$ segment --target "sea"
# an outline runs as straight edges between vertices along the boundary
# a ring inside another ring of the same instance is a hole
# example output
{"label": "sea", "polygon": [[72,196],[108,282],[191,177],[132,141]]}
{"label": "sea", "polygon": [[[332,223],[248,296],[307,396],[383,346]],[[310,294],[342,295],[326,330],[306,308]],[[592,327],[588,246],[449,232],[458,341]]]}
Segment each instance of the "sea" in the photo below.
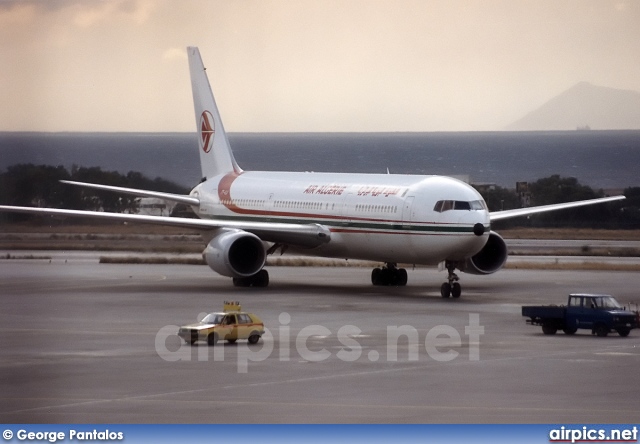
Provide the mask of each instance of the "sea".
{"label": "sea", "polygon": [[[515,188],[516,182],[530,182],[553,175],[577,178],[580,183],[596,189],[615,190],[640,186],[640,131],[590,131],[517,132],[346,133],[232,133],[228,135],[237,162],[244,170],[378,173],[450,175],[463,178],[474,184],[493,184],[507,188]],[[190,188],[197,184],[201,177],[196,133],[68,133],[0,132],[0,173],[12,165],[26,163],[63,166],[69,169],[73,166],[96,167],[125,174],[130,171],[137,171],[152,179],[160,177]]]}

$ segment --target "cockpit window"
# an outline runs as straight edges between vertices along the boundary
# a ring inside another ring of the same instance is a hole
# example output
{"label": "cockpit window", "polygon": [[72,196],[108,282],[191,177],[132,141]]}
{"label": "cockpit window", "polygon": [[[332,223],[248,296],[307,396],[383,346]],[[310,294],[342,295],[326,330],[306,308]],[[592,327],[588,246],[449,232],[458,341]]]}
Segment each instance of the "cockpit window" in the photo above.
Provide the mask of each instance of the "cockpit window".
{"label": "cockpit window", "polygon": [[485,200],[475,200],[477,201],[472,201],[470,202],[471,208],[471,210],[487,210],[487,207],[485,202],[483,201]]}
{"label": "cockpit window", "polygon": [[436,203],[434,207],[434,211],[439,212],[443,212],[451,210],[463,210],[470,211],[487,210],[485,202],[481,200],[471,201],[463,201],[445,200],[441,200]]}

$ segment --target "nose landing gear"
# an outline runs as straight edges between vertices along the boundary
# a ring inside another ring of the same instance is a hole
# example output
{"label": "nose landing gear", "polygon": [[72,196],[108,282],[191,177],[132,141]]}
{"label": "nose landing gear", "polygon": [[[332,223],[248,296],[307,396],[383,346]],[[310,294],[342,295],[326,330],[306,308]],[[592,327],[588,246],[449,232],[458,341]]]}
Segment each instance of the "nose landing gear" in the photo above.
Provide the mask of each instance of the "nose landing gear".
{"label": "nose landing gear", "polygon": [[461,286],[458,282],[459,278],[455,272],[455,263],[448,261],[445,264],[448,274],[447,282],[443,283],[441,287],[441,296],[444,298],[449,298],[450,296],[454,298],[459,298],[461,295]]}

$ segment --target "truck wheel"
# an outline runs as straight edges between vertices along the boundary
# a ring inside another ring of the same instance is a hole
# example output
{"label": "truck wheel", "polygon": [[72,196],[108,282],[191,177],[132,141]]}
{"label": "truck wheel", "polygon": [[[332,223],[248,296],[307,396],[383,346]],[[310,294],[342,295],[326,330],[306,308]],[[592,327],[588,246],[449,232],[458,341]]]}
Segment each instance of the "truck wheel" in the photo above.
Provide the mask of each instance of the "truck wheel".
{"label": "truck wheel", "polygon": [[626,337],[629,335],[630,331],[630,329],[626,328],[620,328],[616,330],[621,337]]}
{"label": "truck wheel", "polygon": [[542,325],[542,330],[545,335],[552,335],[556,334],[557,330],[557,327],[549,323],[546,323]]}
{"label": "truck wheel", "polygon": [[564,329],[563,327],[563,332],[567,335],[572,335],[576,333],[577,332],[577,328],[573,327],[565,327]]}
{"label": "truck wheel", "polygon": [[208,335],[207,340],[208,345],[212,346],[216,344],[218,340],[218,334],[216,333],[212,333]]}
{"label": "truck wheel", "polygon": [[608,335],[609,331],[609,330],[606,326],[602,324],[597,324],[594,329],[594,333],[599,337],[605,337]]}

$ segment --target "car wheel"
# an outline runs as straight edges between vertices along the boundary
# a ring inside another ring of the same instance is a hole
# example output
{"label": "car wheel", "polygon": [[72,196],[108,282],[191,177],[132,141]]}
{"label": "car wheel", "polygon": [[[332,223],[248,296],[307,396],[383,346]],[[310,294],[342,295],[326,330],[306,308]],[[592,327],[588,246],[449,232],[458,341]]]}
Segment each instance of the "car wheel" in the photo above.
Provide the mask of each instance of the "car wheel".
{"label": "car wheel", "polygon": [[557,327],[549,323],[546,323],[542,325],[542,330],[545,335],[552,335],[556,334],[557,330]]}
{"label": "car wheel", "polygon": [[260,337],[261,336],[256,333],[252,333],[248,338],[248,342],[251,344],[255,344],[259,341]]}

